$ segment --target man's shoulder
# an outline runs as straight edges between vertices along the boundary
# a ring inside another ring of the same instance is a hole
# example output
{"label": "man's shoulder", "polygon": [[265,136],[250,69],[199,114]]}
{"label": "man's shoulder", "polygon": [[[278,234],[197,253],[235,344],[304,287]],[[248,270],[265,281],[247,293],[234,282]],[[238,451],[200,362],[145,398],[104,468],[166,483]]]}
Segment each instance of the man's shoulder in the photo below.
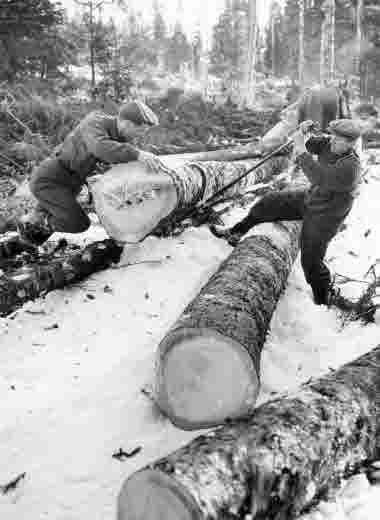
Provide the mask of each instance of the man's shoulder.
{"label": "man's shoulder", "polygon": [[111,121],[115,118],[99,110],[93,110],[87,114],[83,119],[82,121],[83,123],[102,122],[106,122]]}
{"label": "man's shoulder", "polygon": [[107,130],[111,127],[114,121],[114,117],[113,117],[98,110],[94,110],[87,114],[80,124],[81,128],[103,128]]}

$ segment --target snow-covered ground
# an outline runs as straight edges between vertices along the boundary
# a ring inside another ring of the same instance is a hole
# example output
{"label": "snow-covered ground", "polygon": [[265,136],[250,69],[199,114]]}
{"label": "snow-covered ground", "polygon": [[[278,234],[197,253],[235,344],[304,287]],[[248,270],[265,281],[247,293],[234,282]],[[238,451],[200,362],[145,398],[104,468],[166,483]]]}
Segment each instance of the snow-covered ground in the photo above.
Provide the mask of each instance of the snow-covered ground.
{"label": "snow-covered ground", "polygon": [[[158,413],[153,404],[141,390],[152,381],[154,356],[157,345],[182,310],[231,251],[230,245],[212,236],[206,227],[188,230],[178,237],[165,239],[149,238],[139,245],[126,248],[120,267],[96,274],[78,286],[50,293],[44,298],[28,304],[12,316],[0,320],[1,347],[0,352],[0,485],[5,484],[21,473],[27,473],[15,490],[0,495],[0,519],[13,520],[106,520],[115,518],[116,498],[124,479],[137,469],[187,442],[200,432],[184,432],[174,427]],[[259,403],[269,398],[271,392],[293,388],[303,381],[337,367],[374,348],[380,341],[380,311],[376,323],[365,326],[350,322],[343,329],[335,310],[314,306],[297,259],[285,293],[279,302],[262,356],[262,390]],[[329,248],[327,257],[333,269],[343,275],[362,280],[368,268],[380,258],[380,231],[378,210],[380,197],[380,166],[372,166],[361,195],[347,222],[347,229],[338,235]],[[303,520],[377,520],[380,488],[369,484],[364,475],[351,478],[336,502],[320,504],[318,510]],[[142,450],[134,457],[121,462],[111,456],[121,448],[127,451],[141,446]],[[83,242],[105,237],[102,229],[96,225],[77,239]],[[346,286],[347,294],[363,290],[363,284],[354,282]]]}

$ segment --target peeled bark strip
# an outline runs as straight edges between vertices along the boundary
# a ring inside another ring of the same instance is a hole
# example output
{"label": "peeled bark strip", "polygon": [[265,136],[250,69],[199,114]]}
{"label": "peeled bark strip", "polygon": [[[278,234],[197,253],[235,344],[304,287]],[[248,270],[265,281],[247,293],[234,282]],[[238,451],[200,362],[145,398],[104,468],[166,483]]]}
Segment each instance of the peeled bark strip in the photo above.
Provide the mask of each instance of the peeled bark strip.
{"label": "peeled bark strip", "polygon": [[52,290],[60,288],[81,280],[96,272],[107,268],[113,263],[119,261],[122,250],[113,240],[108,239],[103,241],[95,242],[82,249],[78,248],[51,256],[42,257],[37,263],[29,264],[25,266],[0,275],[0,316],[6,316],[18,308],[27,301],[32,300]]}
{"label": "peeled bark strip", "polygon": [[220,424],[228,418],[238,417],[249,413],[254,407],[259,389],[261,351],[274,309],[283,290],[298,250],[299,222],[281,222],[274,224],[265,224],[255,227],[255,235],[245,238],[224,262],[194,300],[188,306],[158,347],[156,382],[156,392],[157,404],[176,426],[185,429],[197,429]]}
{"label": "peeled bark strip", "polygon": [[[228,183],[237,178],[255,164],[255,161],[218,162],[214,161],[185,163],[172,167],[164,166],[155,172],[150,171],[140,162],[116,165],[103,175],[89,178],[96,211],[103,226],[111,237],[122,242],[139,242],[156,228],[163,219],[170,219],[176,214],[205,200]],[[288,161],[287,156],[280,156],[272,159],[250,174],[228,190],[225,195],[239,194],[255,183],[268,179],[283,169]]]}
{"label": "peeled bark strip", "polygon": [[159,158],[168,161],[173,159],[176,161],[182,160],[183,161],[195,161],[199,162],[210,161],[221,161],[225,162],[250,159],[262,156],[262,152],[259,150],[258,146],[253,143],[251,145],[239,146],[232,148],[228,148],[208,151],[200,152],[192,152],[180,154],[172,154],[161,156]]}
{"label": "peeled bark strip", "polygon": [[303,385],[289,395],[285,394],[258,407],[253,415],[219,428],[195,439],[187,445],[133,474],[123,485],[118,502],[118,520],[158,520],[162,518],[169,520],[240,520],[247,517],[253,520],[288,520],[297,516],[303,509],[337,488],[343,476],[347,477],[357,471],[364,461],[378,458],[380,450],[380,431],[378,427],[380,419],[380,345],[372,351],[334,372]]}

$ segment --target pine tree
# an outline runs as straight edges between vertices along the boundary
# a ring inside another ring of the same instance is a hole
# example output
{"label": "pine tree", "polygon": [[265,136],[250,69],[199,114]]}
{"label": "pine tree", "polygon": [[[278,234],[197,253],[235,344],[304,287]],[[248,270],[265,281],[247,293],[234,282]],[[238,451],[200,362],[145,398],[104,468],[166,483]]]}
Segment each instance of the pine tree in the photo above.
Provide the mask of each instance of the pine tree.
{"label": "pine tree", "polygon": [[175,25],[173,37],[169,38],[167,51],[166,54],[166,64],[168,68],[171,72],[180,72],[181,68],[183,64],[191,61],[192,53],[191,45],[188,40],[180,23],[178,21]]}
{"label": "pine tree", "polygon": [[125,6],[124,0],[74,0],[78,5],[83,8],[84,12],[83,17],[83,22],[88,34],[89,61],[91,72],[91,91],[93,96],[95,96],[96,80],[96,68],[100,61],[101,61],[105,51],[104,47],[105,43],[104,24],[101,19],[102,10],[105,5],[114,3],[120,6]]}
{"label": "pine tree", "polygon": [[236,90],[239,84],[244,78],[245,73],[248,48],[248,32],[249,28],[248,19],[248,4],[246,0],[235,0],[226,2],[226,7],[220,16],[217,23],[213,28],[212,49],[211,47],[210,59],[212,70],[224,78],[227,89],[231,90]]}
{"label": "pine tree", "polygon": [[[22,73],[33,72],[40,39],[51,42],[52,35],[63,22],[63,8],[50,0],[17,0],[1,0],[0,5],[0,53],[1,57],[0,68],[0,79],[12,80]],[[33,60],[32,71],[29,67],[29,59]]]}

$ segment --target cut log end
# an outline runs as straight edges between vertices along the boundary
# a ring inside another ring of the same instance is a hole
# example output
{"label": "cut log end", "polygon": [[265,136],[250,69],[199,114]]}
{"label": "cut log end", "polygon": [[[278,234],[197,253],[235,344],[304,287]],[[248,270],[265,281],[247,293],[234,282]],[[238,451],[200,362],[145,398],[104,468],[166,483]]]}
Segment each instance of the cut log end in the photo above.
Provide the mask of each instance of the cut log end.
{"label": "cut log end", "polygon": [[[143,164],[135,162],[115,166],[92,184],[91,189],[97,214],[101,223],[111,237],[120,242],[136,243],[143,239],[159,222],[173,211],[177,204],[177,193],[171,177],[165,173],[153,173],[148,171]],[[127,182],[120,180],[125,178],[127,168]]]}
{"label": "cut log end", "polygon": [[194,500],[184,487],[179,485],[176,481],[158,470],[145,470],[135,474],[125,481],[118,498],[118,513],[117,520],[156,520],[160,519],[171,520],[201,520],[201,514]]}
{"label": "cut log end", "polygon": [[214,330],[206,329],[180,329],[167,337],[160,349],[164,353],[159,365],[157,396],[158,405],[176,426],[186,430],[215,426],[230,418],[236,418],[249,412],[254,406],[259,390],[259,380],[252,360],[245,348],[238,343]]}

